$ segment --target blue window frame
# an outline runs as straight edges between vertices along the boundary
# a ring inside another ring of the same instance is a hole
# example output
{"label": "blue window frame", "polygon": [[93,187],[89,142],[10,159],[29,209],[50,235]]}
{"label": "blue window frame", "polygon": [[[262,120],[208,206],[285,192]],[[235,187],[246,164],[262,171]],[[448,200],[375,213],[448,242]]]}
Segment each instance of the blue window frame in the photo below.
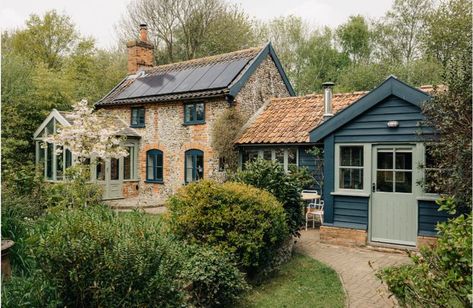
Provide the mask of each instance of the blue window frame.
{"label": "blue window frame", "polygon": [[202,102],[195,102],[191,103],[188,103],[184,104],[184,124],[201,124],[205,123],[205,104]]}
{"label": "blue window frame", "polygon": [[204,154],[202,151],[193,149],[194,150],[189,150],[185,152],[185,182],[188,183],[194,181],[201,180],[204,176]]}
{"label": "blue window frame", "polygon": [[131,110],[131,127],[135,127],[139,128],[141,127],[145,127],[145,108],[143,107],[132,107]]}
{"label": "blue window frame", "polygon": [[162,151],[154,149],[152,150],[147,151],[146,170],[146,181],[149,182],[155,182],[159,183],[163,182],[163,155]]}

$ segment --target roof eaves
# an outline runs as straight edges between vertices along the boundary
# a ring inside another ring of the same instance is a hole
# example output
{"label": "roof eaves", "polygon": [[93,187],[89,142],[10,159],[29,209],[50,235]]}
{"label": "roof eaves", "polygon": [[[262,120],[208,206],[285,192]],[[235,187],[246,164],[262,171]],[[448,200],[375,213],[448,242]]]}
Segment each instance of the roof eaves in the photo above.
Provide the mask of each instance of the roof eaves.
{"label": "roof eaves", "polygon": [[310,131],[310,140],[314,142],[318,141],[324,138],[328,135],[358,116],[384,99],[391,95],[394,95],[421,108],[421,103],[431,98],[428,94],[401,81],[394,76],[392,74],[377,87],[360,98],[327,120],[317,127]]}

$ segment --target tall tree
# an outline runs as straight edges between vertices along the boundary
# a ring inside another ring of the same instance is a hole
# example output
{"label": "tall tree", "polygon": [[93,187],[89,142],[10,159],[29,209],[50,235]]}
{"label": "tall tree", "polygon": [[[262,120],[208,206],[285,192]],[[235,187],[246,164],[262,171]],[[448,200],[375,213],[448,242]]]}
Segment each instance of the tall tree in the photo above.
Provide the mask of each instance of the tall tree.
{"label": "tall tree", "polygon": [[450,61],[462,56],[463,52],[471,48],[472,34],[471,28],[472,24],[472,2],[468,0],[446,0],[441,2],[437,9],[428,14],[426,21],[426,28],[425,35],[423,39],[427,54],[440,62],[443,66],[447,66]]}
{"label": "tall tree", "polygon": [[341,46],[343,51],[348,54],[354,63],[356,64],[363,60],[367,61],[369,58],[371,50],[371,36],[368,24],[363,16],[359,15],[354,16],[350,16],[348,21],[338,27],[336,31],[336,35]]}
{"label": "tall tree", "polygon": [[392,7],[381,20],[375,23],[375,37],[377,40],[377,48],[378,58],[383,61],[390,58],[394,62],[408,64],[412,61],[421,57],[422,53],[422,47],[421,40],[425,32],[425,21],[427,16],[432,9],[432,0],[395,0]]}
{"label": "tall tree", "polygon": [[128,40],[136,36],[138,25],[144,22],[148,24],[151,39],[156,47],[156,59],[158,63],[166,63],[192,59],[199,56],[231,51],[251,46],[254,42],[252,32],[252,25],[248,16],[239,8],[228,4],[222,0],[140,0],[129,4],[127,12],[118,25],[119,34],[122,40]]}
{"label": "tall tree", "polygon": [[77,32],[69,16],[59,14],[54,10],[46,12],[43,17],[32,13],[26,23],[26,29],[17,32],[12,41],[11,46],[15,52],[23,55],[34,63],[41,62],[45,63],[50,68],[58,68],[61,64],[62,58],[68,54],[73,48],[79,37]]}

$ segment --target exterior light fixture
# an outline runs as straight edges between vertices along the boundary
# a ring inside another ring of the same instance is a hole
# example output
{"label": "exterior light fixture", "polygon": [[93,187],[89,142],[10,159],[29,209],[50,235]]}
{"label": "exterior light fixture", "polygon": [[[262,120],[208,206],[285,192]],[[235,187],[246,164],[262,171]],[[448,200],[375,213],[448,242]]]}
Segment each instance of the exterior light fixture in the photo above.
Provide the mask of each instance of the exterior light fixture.
{"label": "exterior light fixture", "polygon": [[391,128],[397,128],[399,126],[399,122],[394,120],[390,121],[388,121],[387,124],[388,127]]}

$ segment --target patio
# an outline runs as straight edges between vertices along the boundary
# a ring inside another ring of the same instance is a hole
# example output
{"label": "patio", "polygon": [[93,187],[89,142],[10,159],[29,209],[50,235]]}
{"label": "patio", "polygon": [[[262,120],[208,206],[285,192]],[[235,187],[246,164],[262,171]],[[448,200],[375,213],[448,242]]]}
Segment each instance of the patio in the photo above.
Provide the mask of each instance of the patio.
{"label": "patio", "polygon": [[399,252],[384,252],[366,248],[359,248],[338,246],[320,243],[319,228],[305,230],[301,232],[301,237],[297,242],[295,246],[296,251],[314,258],[330,266],[339,274],[344,287],[347,293],[347,301],[348,307],[398,307],[397,303],[394,297],[389,297],[390,294],[386,287],[375,275],[376,271],[382,268],[398,265],[410,262],[410,260],[405,253]]}

